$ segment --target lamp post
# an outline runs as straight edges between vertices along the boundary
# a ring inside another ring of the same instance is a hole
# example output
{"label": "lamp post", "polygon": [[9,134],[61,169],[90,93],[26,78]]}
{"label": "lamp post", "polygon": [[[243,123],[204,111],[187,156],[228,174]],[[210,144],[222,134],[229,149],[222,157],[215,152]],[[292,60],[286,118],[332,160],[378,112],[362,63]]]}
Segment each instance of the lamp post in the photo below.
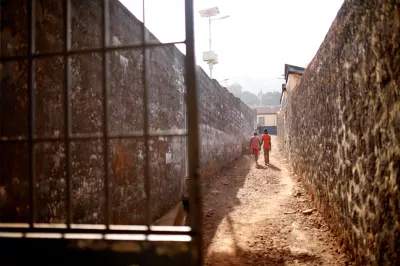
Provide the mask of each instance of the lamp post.
{"label": "lamp post", "polygon": [[217,15],[220,13],[218,7],[214,7],[212,8],[201,10],[199,12],[201,17],[203,17],[208,18],[209,22],[209,51],[203,52],[203,61],[207,62],[209,66],[210,74],[210,78],[212,78],[212,73],[213,65],[218,63],[218,56],[212,49],[211,27],[211,21],[224,19],[229,17],[229,15],[213,19],[212,18],[212,17]]}
{"label": "lamp post", "polygon": [[220,83],[224,82],[226,87],[228,84],[228,82],[229,78],[225,78],[225,79],[219,81]]}
{"label": "lamp post", "polygon": [[211,42],[212,44],[211,37],[211,21],[226,19],[227,18],[231,16],[227,15],[225,16],[213,19],[210,16],[209,19],[209,51],[213,51],[211,49]]}

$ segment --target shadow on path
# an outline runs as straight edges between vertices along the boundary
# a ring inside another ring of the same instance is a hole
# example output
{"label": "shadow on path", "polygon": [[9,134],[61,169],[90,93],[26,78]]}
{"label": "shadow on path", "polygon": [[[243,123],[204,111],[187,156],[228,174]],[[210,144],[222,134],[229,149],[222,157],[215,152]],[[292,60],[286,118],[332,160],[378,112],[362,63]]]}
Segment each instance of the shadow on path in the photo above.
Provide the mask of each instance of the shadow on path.
{"label": "shadow on path", "polygon": [[230,237],[233,241],[234,249],[234,253],[230,252],[216,252],[209,255],[206,266],[207,265],[231,266],[236,265],[255,265],[259,266],[263,265],[278,266],[283,266],[288,264],[285,262],[290,262],[297,261],[297,263],[304,263],[311,262],[319,264],[321,263],[320,259],[314,255],[304,254],[300,254],[296,255],[291,253],[289,249],[275,248],[271,248],[264,250],[258,250],[256,251],[252,250],[244,249],[239,246],[238,237],[235,232],[233,223],[232,219],[228,213],[227,218],[227,222],[229,230]]}
{"label": "shadow on path", "polygon": [[[291,254],[290,251],[281,249],[270,249],[266,252],[261,250],[257,251],[253,251],[245,250],[237,246],[236,251],[236,256],[233,256],[232,253],[224,252],[220,252],[211,254],[208,259],[207,265],[230,266],[235,266],[233,265],[241,266],[246,265],[259,266],[263,265],[272,266],[281,266],[288,265],[287,262],[297,261],[297,263],[301,263],[306,265],[311,262],[320,264],[320,259],[314,255],[312,256],[306,254],[294,255]],[[261,260],[263,264],[259,264]]]}
{"label": "shadow on path", "polygon": [[276,171],[281,171],[281,169],[271,164],[266,165],[258,164],[256,166],[257,169],[267,170],[270,169]]}
{"label": "shadow on path", "polygon": [[[254,158],[248,155],[244,155],[224,168],[204,184],[203,190],[204,208],[204,250],[206,251],[212,240],[219,225],[224,218],[228,216],[230,212],[234,210],[235,207],[241,204],[237,196],[238,190],[243,186],[251,167],[254,163]],[[207,206],[213,206],[213,209],[207,209]]]}
{"label": "shadow on path", "polygon": [[268,168],[273,170],[276,171],[281,171],[281,169],[277,167],[272,164],[268,164]]}

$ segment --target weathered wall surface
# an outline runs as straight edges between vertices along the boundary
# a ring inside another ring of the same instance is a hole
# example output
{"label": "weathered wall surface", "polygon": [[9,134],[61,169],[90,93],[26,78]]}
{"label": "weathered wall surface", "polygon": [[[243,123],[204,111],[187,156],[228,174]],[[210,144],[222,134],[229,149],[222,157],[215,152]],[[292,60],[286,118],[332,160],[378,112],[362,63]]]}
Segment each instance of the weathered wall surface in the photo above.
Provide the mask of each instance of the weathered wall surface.
{"label": "weathered wall surface", "polygon": [[289,118],[291,118],[291,109],[292,97],[293,93],[297,88],[301,75],[293,73],[288,75],[286,85],[286,89],[283,93],[281,110],[277,116],[277,128],[279,141],[282,151],[283,149],[284,154],[289,160],[291,159],[290,155],[291,155],[289,147],[290,147],[292,139],[290,138],[289,134],[291,131],[291,123],[289,123]]}
{"label": "weathered wall surface", "polygon": [[[282,140],[291,140],[283,147],[296,173],[300,175],[314,195],[319,208],[329,220],[335,232],[342,236],[344,242],[354,256],[359,265],[400,265],[400,84],[400,2],[396,0],[382,1],[345,1],[325,39],[315,57],[302,76],[299,86],[291,94],[288,104],[279,116],[279,134]],[[285,122],[287,127],[281,128]]]}
{"label": "weathered wall surface", "polygon": [[[59,141],[39,141],[35,144],[37,187],[37,209],[39,222],[65,222],[66,159],[64,141],[64,58],[60,56],[42,57],[35,61],[35,96],[36,100],[35,117],[35,138],[59,138]],[[254,125],[254,116],[250,109],[199,69],[198,73],[201,131],[201,158],[204,176],[213,174],[224,164],[240,155],[244,136],[248,137]],[[185,130],[185,120],[184,55],[174,46],[148,48],[149,61],[147,65],[149,93],[148,119],[150,132],[166,130]],[[109,165],[112,188],[112,222],[121,224],[144,223],[144,216],[146,197],[144,190],[145,144],[142,136],[128,139],[110,139],[109,144]],[[109,130],[111,136],[143,133],[144,106],[143,95],[143,54],[141,49],[110,51],[109,110]],[[104,200],[104,144],[101,137],[97,139],[73,140],[70,145],[73,204],[73,221],[77,223],[102,223]],[[71,61],[72,86],[71,91],[71,135],[77,137],[101,134],[103,130],[103,114],[102,53],[73,54]],[[149,142],[150,157],[149,168],[152,202],[152,218],[157,219],[181,200],[183,184],[186,173],[186,140],[182,137],[150,137]],[[29,209],[28,148],[26,141],[0,143],[0,221],[27,221]],[[8,61],[0,65],[1,85],[0,137],[27,137],[28,117],[28,61]],[[71,0],[72,22],[71,43],[72,49],[88,49],[101,47],[102,21],[101,0]],[[13,1],[2,1],[1,12],[1,56],[27,55],[27,43],[26,0]],[[61,52],[64,46],[62,1],[54,0],[36,1],[36,49],[38,53]],[[140,42],[142,38],[141,23],[117,1],[110,1],[110,44],[115,46]],[[151,41],[158,42],[154,35],[149,33]]]}
{"label": "weathered wall surface", "polygon": [[242,154],[243,145],[247,146],[247,141],[254,130],[256,121],[256,112],[252,110],[239,99],[233,96],[227,89],[222,87],[214,80],[209,79],[206,73],[202,69],[198,68],[199,109],[200,107],[199,120],[200,125],[201,163],[203,176],[207,177],[215,173],[224,165],[230,162]]}

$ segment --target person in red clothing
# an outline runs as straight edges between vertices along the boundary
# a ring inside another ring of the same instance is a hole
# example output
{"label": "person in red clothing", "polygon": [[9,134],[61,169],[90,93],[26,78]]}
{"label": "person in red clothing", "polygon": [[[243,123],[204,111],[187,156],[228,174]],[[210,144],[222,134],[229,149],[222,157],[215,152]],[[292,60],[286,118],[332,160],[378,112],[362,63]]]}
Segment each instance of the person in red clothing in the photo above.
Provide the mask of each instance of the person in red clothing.
{"label": "person in red clothing", "polygon": [[265,144],[263,145],[263,149],[264,155],[265,165],[269,164],[269,153],[271,149],[271,137],[268,133],[268,130],[266,129],[265,128],[264,133],[261,137],[261,141],[260,145]]}
{"label": "person in red clothing", "polygon": [[258,163],[258,157],[260,146],[260,140],[257,133],[258,132],[254,132],[254,137],[253,135],[250,139],[250,149],[252,150],[252,154],[256,155],[255,156],[255,160],[257,165]]}

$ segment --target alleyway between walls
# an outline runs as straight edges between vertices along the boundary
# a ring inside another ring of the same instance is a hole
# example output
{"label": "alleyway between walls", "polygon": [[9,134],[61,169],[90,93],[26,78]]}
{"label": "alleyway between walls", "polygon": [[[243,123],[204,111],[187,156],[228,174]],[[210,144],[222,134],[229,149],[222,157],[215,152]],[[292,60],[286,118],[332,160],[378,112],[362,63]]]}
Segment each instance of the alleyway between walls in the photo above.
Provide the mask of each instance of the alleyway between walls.
{"label": "alleyway between walls", "polygon": [[205,265],[252,265],[256,266],[267,265],[352,265],[341,248],[336,238],[330,234],[329,228],[319,213],[314,210],[310,198],[306,193],[297,177],[290,171],[286,161],[278,149],[277,138],[272,137],[272,150],[270,158],[271,166],[265,166],[262,154],[259,159],[259,166],[255,165],[254,158],[249,155],[245,155],[224,169],[217,175],[208,181],[204,188],[204,240],[206,259]]}

